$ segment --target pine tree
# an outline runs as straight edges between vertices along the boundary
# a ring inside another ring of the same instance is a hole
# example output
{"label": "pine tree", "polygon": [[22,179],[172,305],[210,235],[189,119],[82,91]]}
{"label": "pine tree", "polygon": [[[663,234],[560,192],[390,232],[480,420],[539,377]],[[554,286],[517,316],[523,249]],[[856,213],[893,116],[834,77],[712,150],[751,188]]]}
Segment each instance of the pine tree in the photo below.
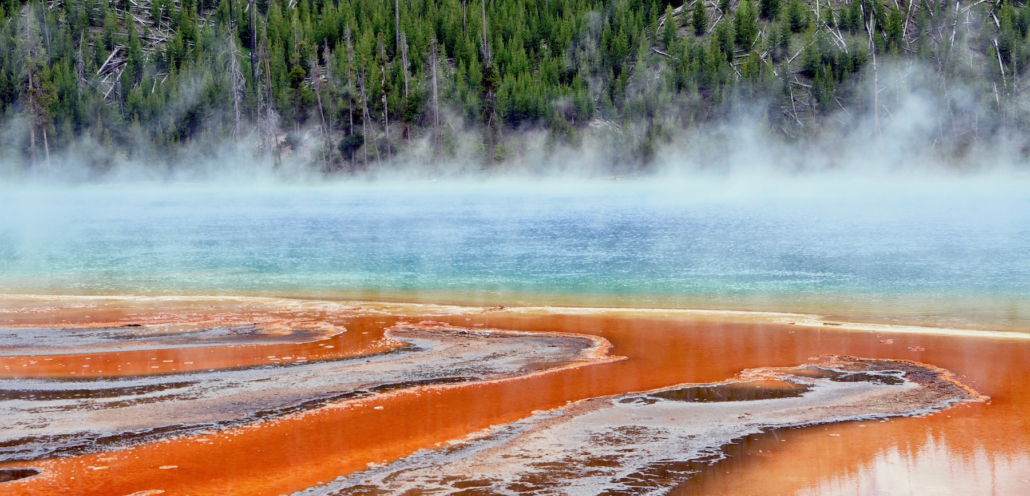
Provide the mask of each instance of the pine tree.
{"label": "pine tree", "polygon": [[800,0],[791,0],[788,5],[787,14],[787,23],[789,24],[791,32],[796,33],[804,31],[807,27],[808,22],[806,12],[805,12]]}
{"label": "pine tree", "polygon": [[676,40],[678,33],[678,20],[674,14],[672,6],[668,5],[665,12],[665,22],[663,32],[663,43],[665,48],[669,49]]}
{"label": "pine tree", "polygon": [[780,9],[780,0],[760,0],[760,14],[763,19],[774,21],[778,17]]}
{"label": "pine tree", "polygon": [[137,85],[141,79],[142,75],[144,60],[140,41],[134,26],[130,26],[128,40],[126,48],[126,62],[122,74],[122,84],[126,93]]}
{"label": "pine tree", "polygon": [[[446,128],[482,133],[486,165],[505,155],[500,136],[509,130],[539,126],[555,136],[574,136],[595,112],[626,126],[647,125],[637,133],[654,143],[668,132],[655,123],[681,121],[675,116],[688,115],[699,125],[724,117],[731,107],[754,98],[776,99],[780,89],[764,88],[770,66],[755,53],[768,50],[777,72],[809,79],[786,89],[798,103],[791,130],[818,129],[799,120],[821,118],[805,109],[862,111],[860,78],[849,77],[863,68],[868,51],[837,48],[830,37],[812,33],[819,46],[792,60],[791,37],[811,29],[813,0],[742,0],[735,10],[733,0],[689,4],[691,19],[678,19],[668,0],[625,0],[558,2],[520,0],[407,2],[403,16],[399,1],[251,0],[152,0],[147,2],[80,0],[46,4],[0,0],[0,119],[20,118],[27,124],[19,128],[0,120],[1,129],[24,129],[24,137],[0,142],[0,156],[19,156],[40,166],[45,150],[62,150],[85,134],[112,147],[109,156],[133,155],[147,139],[172,162],[181,143],[202,146],[239,138],[243,148],[249,127],[261,129],[253,150],[279,162],[278,113],[293,122],[289,140],[305,125],[321,125],[323,170],[336,171],[342,167],[332,158],[339,150],[353,171],[384,150],[391,156],[416,149],[407,142],[410,132],[437,139]],[[894,61],[945,61],[940,75],[958,83],[977,74],[1013,81],[1029,65],[1030,9],[1006,2],[986,7],[998,17],[975,29],[959,23],[955,42],[930,37],[955,15],[934,2],[896,5],[874,0],[844,2],[821,3],[820,23],[857,35],[865,29],[863,14],[875,20],[875,55]],[[972,118],[999,117],[996,109],[1017,109],[1018,91],[979,82],[992,106]],[[681,20],[699,37],[715,31],[705,43],[678,41]],[[237,71],[228,70],[225,45],[237,44]],[[766,33],[763,50],[755,50],[760,25]],[[663,75],[642,86],[641,72]],[[655,48],[664,50],[673,57],[652,57]],[[958,58],[937,50],[972,54]],[[445,122],[453,114],[464,122]]]}
{"label": "pine tree", "polygon": [[695,0],[695,4],[692,19],[692,24],[695,35],[700,36],[707,32],[708,18],[703,2],[703,0]]}
{"label": "pine tree", "polygon": [[757,37],[758,31],[756,20],[757,16],[754,8],[748,0],[741,0],[734,18],[734,29],[736,45],[745,50],[750,50]]}
{"label": "pine tree", "polygon": [[790,24],[784,21],[780,26],[779,34],[777,44],[777,49],[778,55],[776,58],[777,60],[785,58],[788,54],[790,48],[791,34]]}

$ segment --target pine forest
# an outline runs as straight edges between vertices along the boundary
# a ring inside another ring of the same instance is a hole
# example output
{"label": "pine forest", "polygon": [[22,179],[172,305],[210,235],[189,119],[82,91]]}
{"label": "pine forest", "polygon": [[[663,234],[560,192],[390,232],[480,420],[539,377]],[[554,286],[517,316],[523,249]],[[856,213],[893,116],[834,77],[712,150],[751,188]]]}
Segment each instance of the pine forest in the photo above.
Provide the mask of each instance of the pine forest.
{"label": "pine forest", "polygon": [[663,158],[663,150],[697,151],[731,145],[744,130],[797,152],[857,140],[873,143],[914,127],[905,145],[954,164],[1003,142],[1019,148],[1028,117],[1030,6],[1008,0],[413,0],[0,0],[0,175],[59,174],[74,167],[81,175],[100,176],[124,163],[142,164],[161,175],[212,161],[241,169],[255,164],[327,175],[365,174],[404,168],[422,171],[477,170],[560,167],[569,156],[591,156],[610,171],[644,171]]}

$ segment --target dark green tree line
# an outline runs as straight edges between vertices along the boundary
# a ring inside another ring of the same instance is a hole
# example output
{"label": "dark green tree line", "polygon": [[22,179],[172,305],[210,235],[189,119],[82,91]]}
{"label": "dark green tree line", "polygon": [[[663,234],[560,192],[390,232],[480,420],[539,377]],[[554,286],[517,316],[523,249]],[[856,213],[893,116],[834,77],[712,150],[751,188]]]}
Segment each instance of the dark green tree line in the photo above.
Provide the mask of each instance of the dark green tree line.
{"label": "dark green tree line", "polygon": [[[218,156],[227,142],[237,143],[236,156],[257,156],[277,163],[302,159],[326,173],[384,167],[429,146],[428,162],[466,159],[491,168],[509,156],[511,139],[527,129],[547,133],[550,143],[574,147],[596,129],[617,129],[618,161],[642,166],[680,130],[732,120],[760,101],[763,121],[786,140],[801,139],[835,117],[872,116],[888,120],[895,91],[870,81],[871,57],[881,66],[893,61],[918,61],[941,81],[928,90],[944,106],[958,97],[943,89],[950,83],[974,89],[976,137],[1025,125],[1021,96],[1030,55],[1030,7],[1009,0],[952,4],[928,0],[830,0],[735,0],[682,2],[673,0],[173,0],[102,1],[98,0],[0,0],[0,143],[11,171],[48,170],[54,156],[77,156],[99,173],[120,160],[154,161],[172,168],[183,161]],[[969,114],[952,111],[954,118],[937,129],[940,143],[968,142]],[[477,136],[471,148],[457,146],[459,135]]]}

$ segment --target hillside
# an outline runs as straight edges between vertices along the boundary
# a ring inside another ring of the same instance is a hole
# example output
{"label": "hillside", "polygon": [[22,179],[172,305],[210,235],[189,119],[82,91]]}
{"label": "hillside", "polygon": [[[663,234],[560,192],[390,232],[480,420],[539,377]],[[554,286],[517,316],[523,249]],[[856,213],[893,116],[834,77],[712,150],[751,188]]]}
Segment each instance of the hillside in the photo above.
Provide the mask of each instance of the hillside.
{"label": "hillside", "polygon": [[0,0],[0,168],[7,174],[60,174],[63,169],[97,177],[124,163],[140,164],[164,175],[208,160],[241,168],[256,163],[331,174],[373,172],[409,166],[433,173],[456,163],[465,168],[557,168],[570,156],[588,157],[609,171],[645,170],[669,148],[717,162],[718,139],[733,141],[743,127],[771,142],[820,148],[903,137],[907,152],[961,162],[1002,142],[1019,149],[1027,122],[1026,81],[1030,7],[1010,1],[858,0],[730,0],[685,2],[661,0],[335,0],[46,0],[36,1]]}

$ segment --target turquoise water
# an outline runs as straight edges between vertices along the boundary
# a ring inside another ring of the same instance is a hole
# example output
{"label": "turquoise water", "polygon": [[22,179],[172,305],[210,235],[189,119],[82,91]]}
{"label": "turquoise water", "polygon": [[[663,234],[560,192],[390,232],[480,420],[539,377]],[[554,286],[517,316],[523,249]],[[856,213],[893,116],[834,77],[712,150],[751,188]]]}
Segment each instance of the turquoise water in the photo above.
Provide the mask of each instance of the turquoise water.
{"label": "turquoise water", "polygon": [[916,179],[900,181],[682,180],[635,182],[531,182],[364,184],[309,187],[120,186],[67,188],[3,187],[0,224],[0,292],[79,294],[247,294],[371,298],[488,304],[542,303],[773,310],[843,313],[890,320],[921,319],[944,325],[1030,328],[1030,188],[1026,179]]}

